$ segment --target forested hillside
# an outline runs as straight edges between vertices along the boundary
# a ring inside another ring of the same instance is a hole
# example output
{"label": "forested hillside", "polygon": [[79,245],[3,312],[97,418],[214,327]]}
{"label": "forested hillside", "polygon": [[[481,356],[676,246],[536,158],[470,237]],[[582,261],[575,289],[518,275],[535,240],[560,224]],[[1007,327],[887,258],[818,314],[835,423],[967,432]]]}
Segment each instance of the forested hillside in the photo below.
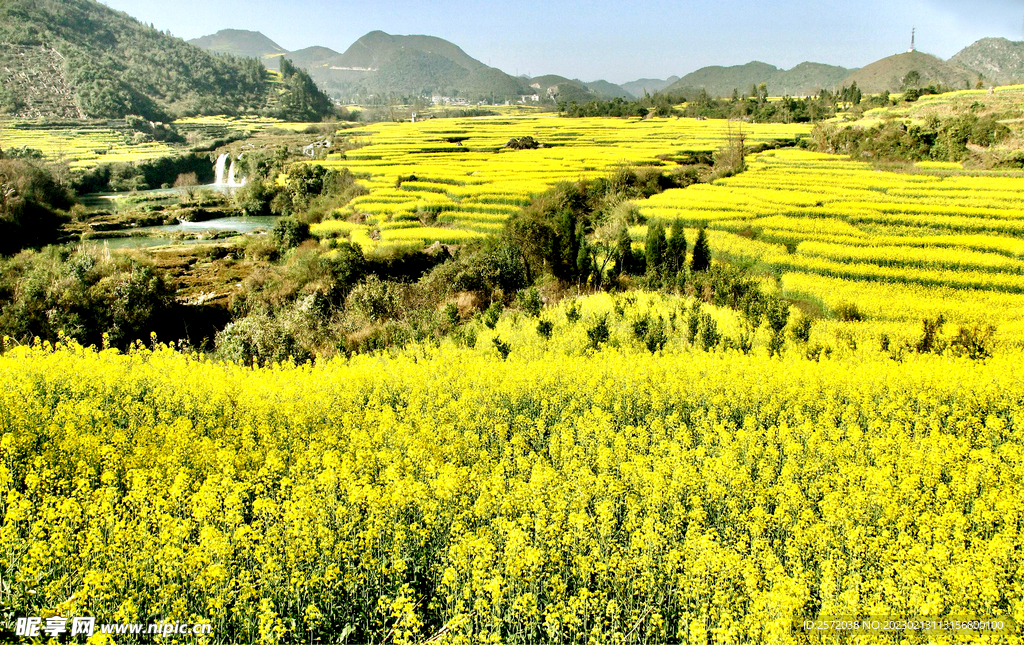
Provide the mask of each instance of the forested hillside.
{"label": "forested hillside", "polygon": [[[206,114],[276,113],[282,105],[293,105],[297,102],[278,95],[290,86],[273,83],[259,60],[222,55],[214,55],[92,0],[7,0],[0,7],[0,113],[20,117],[83,117],[116,118],[134,113],[160,122],[179,116]],[[309,113],[309,101],[303,103],[302,112]]]}

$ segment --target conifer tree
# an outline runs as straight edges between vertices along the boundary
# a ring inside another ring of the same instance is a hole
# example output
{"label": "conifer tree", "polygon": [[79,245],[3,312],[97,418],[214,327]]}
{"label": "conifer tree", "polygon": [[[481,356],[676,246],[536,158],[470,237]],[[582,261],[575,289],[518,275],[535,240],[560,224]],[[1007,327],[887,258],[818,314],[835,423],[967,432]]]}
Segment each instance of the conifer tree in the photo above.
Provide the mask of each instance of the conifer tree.
{"label": "conifer tree", "polygon": [[683,225],[680,219],[675,219],[671,226],[671,235],[668,239],[666,253],[666,265],[670,276],[675,276],[684,269],[686,260],[687,244],[685,237]]}
{"label": "conifer tree", "polygon": [[705,228],[701,228],[694,246],[691,268],[694,273],[704,271],[710,267],[711,261],[711,253],[708,245]]}
{"label": "conifer tree", "polygon": [[664,276],[665,270],[666,248],[667,245],[664,225],[659,221],[649,222],[645,248],[647,268],[648,273],[660,278]]}

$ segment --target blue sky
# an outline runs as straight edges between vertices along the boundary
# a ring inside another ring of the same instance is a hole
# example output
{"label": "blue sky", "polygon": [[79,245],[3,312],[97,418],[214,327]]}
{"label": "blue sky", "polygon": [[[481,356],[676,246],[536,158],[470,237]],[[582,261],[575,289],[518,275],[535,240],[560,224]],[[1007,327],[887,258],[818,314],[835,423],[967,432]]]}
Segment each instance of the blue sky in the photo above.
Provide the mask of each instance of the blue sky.
{"label": "blue sky", "polygon": [[856,68],[908,48],[911,28],[916,26],[918,49],[946,59],[979,38],[995,35],[1021,41],[1024,24],[1023,0],[862,0],[855,2],[792,0],[773,2],[643,0],[631,2],[553,0],[542,4],[507,1],[404,0],[397,2],[326,2],[322,0],[178,0],[168,3],[145,0],[101,0],[107,5],[187,40],[228,28],[260,31],[289,51],[319,44],[342,52],[364,33],[377,29],[394,34],[429,34],[452,41],[472,56],[512,74],[558,74],[587,81],[603,78],[616,82],[681,75],[707,65],[733,65],[759,60],[786,68],[806,60]]}

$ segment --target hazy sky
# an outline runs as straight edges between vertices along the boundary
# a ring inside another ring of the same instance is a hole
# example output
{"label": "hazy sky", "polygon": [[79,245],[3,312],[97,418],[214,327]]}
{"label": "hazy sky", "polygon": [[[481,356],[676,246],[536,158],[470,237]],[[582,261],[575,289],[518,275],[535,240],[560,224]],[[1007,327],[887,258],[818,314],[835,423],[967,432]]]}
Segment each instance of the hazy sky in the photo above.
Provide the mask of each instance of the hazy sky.
{"label": "hazy sky", "polygon": [[398,2],[298,0],[177,0],[171,3],[148,0],[102,0],[108,5],[188,40],[226,28],[258,30],[289,51],[319,44],[342,52],[363,34],[378,29],[393,34],[427,34],[451,40],[473,57],[512,74],[558,74],[587,81],[603,78],[615,82],[682,75],[706,65],[733,65],[759,60],[786,68],[806,60],[855,68],[909,48],[911,27],[917,27],[917,48],[945,59],[981,37],[999,36],[1021,41],[1024,27],[1024,0],[861,0],[857,2],[825,0],[785,0],[774,2],[640,0],[631,2],[553,0],[531,4],[511,1],[403,0]]}

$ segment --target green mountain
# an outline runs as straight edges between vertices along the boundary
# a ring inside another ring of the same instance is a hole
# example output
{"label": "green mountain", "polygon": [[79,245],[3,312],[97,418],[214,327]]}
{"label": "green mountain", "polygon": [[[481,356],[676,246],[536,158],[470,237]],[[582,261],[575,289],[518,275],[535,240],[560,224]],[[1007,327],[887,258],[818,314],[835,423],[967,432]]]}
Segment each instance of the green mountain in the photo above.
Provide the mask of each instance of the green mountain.
{"label": "green mountain", "polygon": [[969,70],[974,76],[981,75],[988,84],[1012,84],[1024,82],[1024,42],[1017,42],[1002,38],[986,38],[976,42],[957,53],[947,62],[952,65]]}
{"label": "green mountain", "polygon": [[295,65],[307,71],[322,88],[339,98],[368,100],[371,96],[405,97],[431,95],[496,100],[513,99],[526,91],[520,81],[471,57],[456,45],[440,38],[420,35],[393,35],[374,30],[360,38],[342,54],[325,47],[311,47],[287,54]]}
{"label": "green mountain", "polygon": [[257,59],[212,54],[92,0],[3,0],[0,4],[0,112],[14,117],[119,118],[133,113],[162,122],[183,115],[257,113],[288,117],[295,114],[324,114],[324,102],[307,74],[298,71],[275,83]]}
{"label": "green mountain", "polygon": [[642,97],[645,92],[653,94],[671,85],[680,79],[674,75],[666,79],[653,79],[645,78],[621,84],[621,87],[632,95],[638,97]]}
{"label": "green mountain", "polygon": [[884,58],[853,72],[840,83],[848,86],[855,82],[862,91],[869,93],[880,93],[884,91],[897,92],[903,89],[903,80],[911,71],[916,71],[920,77],[919,86],[939,84],[958,89],[962,89],[972,84],[972,74],[962,68],[945,62],[934,56],[917,51],[913,51]]}
{"label": "green mountain", "polygon": [[804,62],[789,70],[784,70],[762,62],[754,61],[743,65],[725,67],[719,66],[704,67],[683,77],[661,91],[666,93],[691,91],[703,89],[713,96],[728,97],[735,90],[745,94],[755,85],[766,83],[770,95],[781,95],[799,96],[815,94],[821,89],[836,89],[851,71],[841,67],[809,62]]}
{"label": "green mountain", "polygon": [[235,56],[260,59],[265,64],[274,68],[278,68],[280,57],[288,52],[260,32],[234,29],[224,29],[214,34],[186,41],[191,44],[211,52]]}
{"label": "green mountain", "polygon": [[712,96],[730,96],[735,88],[741,93],[745,92],[755,85],[766,82],[781,70],[772,65],[757,61],[753,61],[744,65],[732,66],[710,66],[699,69],[684,76],[661,92],[665,93],[682,92],[703,89]]}
{"label": "green mountain", "polygon": [[568,103],[574,101],[581,104],[600,98],[582,82],[557,75],[550,74],[531,78],[524,81],[530,92],[539,94],[542,100],[551,100]]}
{"label": "green mountain", "polygon": [[604,80],[599,80],[583,84],[589,91],[595,94],[598,98],[606,100],[617,98],[621,98],[629,100],[637,98],[623,87]]}
{"label": "green mountain", "polygon": [[836,90],[841,88],[845,79],[850,75],[851,70],[843,67],[811,62],[803,62],[789,70],[781,70],[767,81],[769,92],[773,95],[805,96],[815,94],[822,89]]}

